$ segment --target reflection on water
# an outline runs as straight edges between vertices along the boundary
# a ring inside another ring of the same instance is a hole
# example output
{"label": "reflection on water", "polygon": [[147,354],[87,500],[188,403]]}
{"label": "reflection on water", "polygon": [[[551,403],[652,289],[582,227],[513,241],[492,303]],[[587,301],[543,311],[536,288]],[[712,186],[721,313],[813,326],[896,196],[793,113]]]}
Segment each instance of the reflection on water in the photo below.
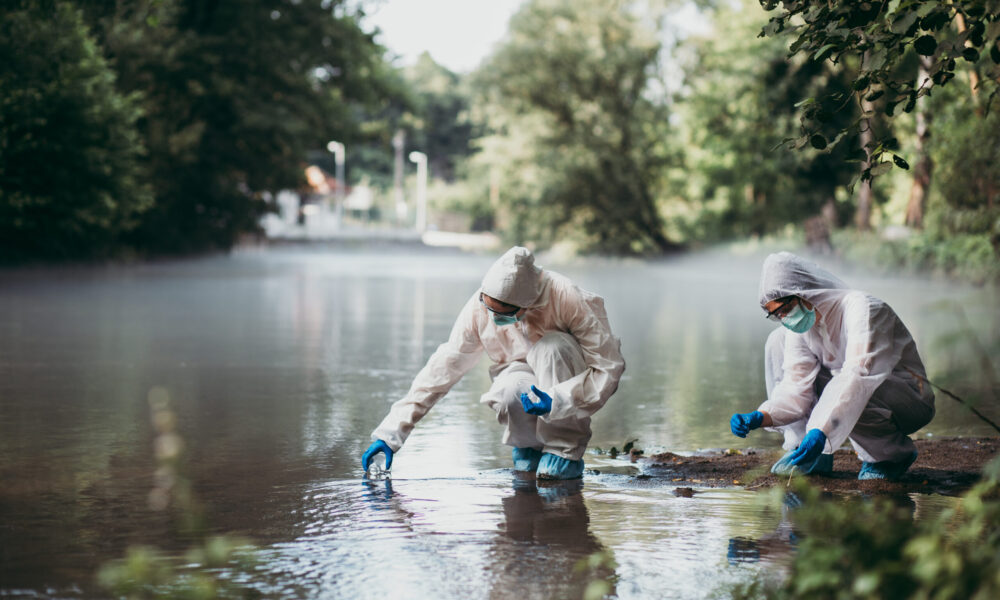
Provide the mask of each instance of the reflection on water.
{"label": "reflection on water", "polygon": [[[370,433],[448,332],[458,311],[495,257],[445,251],[379,247],[290,249],[127,267],[1,272],[0,290],[0,595],[93,596],[95,568],[133,544],[151,544],[178,552],[187,546],[169,514],[149,509],[155,463],[147,394],[156,386],[168,391],[185,445],[184,466],[215,530],[248,536],[264,549],[260,571],[237,576],[269,595],[363,598],[405,590],[408,597],[513,597],[538,592],[538,597],[577,597],[589,577],[572,569],[580,558],[601,550],[617,562],[612,584],[619,597],[706,597],[706,580],[719,585],[747,578],[759,564],[729,560],[730,539],[767,540],[780,533],[781,515],[757,505],[754,492],[708,489],[690,498],[673,497],[669,484],[646,485],[627,475],[607,475],[608,458],[586,455],[605,475],[588,474],[581,488],[537,486],[514,480],[493,414],[477,402],[489,381],[482,362],[422,421],[394,461],[392,482],[362,482],[359,458]],[[700,256],[660,263],[594,260],[550,265],[603,296],[628,365],[618,393],[595,418],[592,445],[608,448],[637,437],[639,447],[686,451],[712,447],[779,446],[777,436],[731,437],[728,414],[752,408],[763,398],[762,345],[770,328],[755,301],[761,254]],[[996,392],[989,357],[1000,341],[997,290],[841,273],[847,281],[884,298],[898,311],[915,335],[931,376],[946,381],[954,391],[980,397]],[[980,435],[992,431],[952,401],[939,397],[936,420],[922,433]],[[917,513],[939,509],[928,497],[919,497]]]}

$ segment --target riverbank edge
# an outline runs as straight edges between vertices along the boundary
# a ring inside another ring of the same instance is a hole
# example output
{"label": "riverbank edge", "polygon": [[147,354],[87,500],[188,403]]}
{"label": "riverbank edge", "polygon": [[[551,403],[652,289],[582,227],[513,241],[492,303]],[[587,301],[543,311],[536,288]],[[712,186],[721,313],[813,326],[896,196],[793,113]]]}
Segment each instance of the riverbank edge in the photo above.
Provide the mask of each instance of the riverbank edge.
{"label": "riverbank edge", "polygon": [[[1000,437],[917,439],[918,458],[908,472],[898,481],[872,480],[861,481],[856,479],[862,463],[853,450],[841,449],[834,454],[833,473],[828,476],[810,476],[810,482],[827,492],[873,494],[906,494],[910,493],[958,495],[968,490],[981,478],[985,465],[1000,454]],[[767,489],[789,480],[771,474],[769,469],[782,455],[782,450],[762,449],[703,451],[688,456],[666,452],[646,457],[636,454],[622,458],[639,466],[642,472],[637,478],[668,480],[677,486],[689,486],[699,488],[740,487],[750,490]]]}

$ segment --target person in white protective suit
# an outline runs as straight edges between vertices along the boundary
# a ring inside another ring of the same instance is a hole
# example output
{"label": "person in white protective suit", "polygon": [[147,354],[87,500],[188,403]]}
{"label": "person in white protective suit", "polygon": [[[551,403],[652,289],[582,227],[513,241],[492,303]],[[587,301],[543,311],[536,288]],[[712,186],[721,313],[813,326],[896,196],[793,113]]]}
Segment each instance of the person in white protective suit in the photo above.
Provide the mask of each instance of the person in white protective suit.
{"label": "person in white protective suit", "polygon": [[768,318],[783,324],[770,334],[765,345],[765,381],[768,399],[751,413],[734,414],[730,420],[732,434],[743,437],[751,430],[762,426],[785,434],[784,448],[789,451],[771,469],[779,475],[794,472],[821,474],[832,472],[832,453],[848,439],[863,462],[858,479],[895,479],[903,475],[917,457],[916,447],[908,435],[930,422],[935,412],[933,391],[927,383],[925,370],[911,334],[888,304],[864,292],[851,289],[838,278],[813,263],[786,251],[766,257],[760,281],[759,301]]}
{"label": "person in white protective suit", "polygon": [[494,364],[489,368],[493,384],[480,400],[495,411],[499,422],[505,426],[502,442],[513,447],[514,470],[534,472],[542,479],[574,479],[582,476],[584,451],[591,436],[590,419],[615,392],[625,367],[618,338],[611,332],[602,297],[575,286],[568,278],[535,265],[533,253],[522,247],[513,247],[497,260],[487,272],[479,288],[464,305],[446,343],[441,344],[415,378],[406,396],[396,402],[372,435],[373,442],[361,458],[365,471],[374,455],[384,452],[387,468],[417,422],[473,367],[484,352]]}

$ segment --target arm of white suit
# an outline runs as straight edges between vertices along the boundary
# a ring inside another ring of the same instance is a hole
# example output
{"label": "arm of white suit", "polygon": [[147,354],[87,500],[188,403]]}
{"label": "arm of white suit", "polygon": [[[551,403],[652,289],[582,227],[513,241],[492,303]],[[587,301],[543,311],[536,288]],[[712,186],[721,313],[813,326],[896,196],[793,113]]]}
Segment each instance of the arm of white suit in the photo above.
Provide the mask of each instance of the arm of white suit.
{"label": "arm of white suit", "polygon": [[773,427],[786,425],[807,417],[815,400],[814,383],[822,365],[806,343],[804,335],[784,331],[785,338],[782,368],[782,378],[775,386],[768,399],[757,410],[770,415]]}
{"label": "arm of white suit", "polygon": [[807,429],[819,428],[827,435],[830,450],[835,450],[847,439],[876,389],[891,375],[895,366],[899,361],[902,347],[895,343],[898,320],[892,311],[880,301],[856,292],[844,299],[844,325],[846,336],[846,352],[842,369],[826,386],[809,418]]}
{"label": "arm of white suit", "polygon": [[615,392],[625,368],[625,363],[620,350],[620,340],[612,333],[602,298],[572,285],[565,294],[554,295],[552,300],[559,303],[558,310],[568,325],[569,332],[577,341],[582,351],[588,369],[557,385],[549,392],[553,399],[552,411],[541,418],[547,420],[556,420],[571,417],[582,418],[590,416],[602,407]]}
{"label": "arm of white suit", "polygon": [[372,434],[372,439],[383,439],[395,453],[403,445],[416,423],[475,365],[482,353],[483,349],[474,319],[475,311],[478,306],[478,293],[467,302],[453,327],[448,340],[439,346],[413,381],[407,395],[393,404],[388,414]]}

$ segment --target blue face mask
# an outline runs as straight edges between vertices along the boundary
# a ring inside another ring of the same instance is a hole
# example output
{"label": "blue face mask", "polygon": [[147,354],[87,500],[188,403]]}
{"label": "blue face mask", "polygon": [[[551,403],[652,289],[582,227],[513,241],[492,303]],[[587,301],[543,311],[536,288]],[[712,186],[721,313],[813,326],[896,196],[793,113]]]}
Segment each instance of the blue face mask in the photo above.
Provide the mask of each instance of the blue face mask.
{"label": "blue face mask", "polygon": [[515,315],[505,315],[493,314],[492,316],[494,323],[498,326],[503,326],[512,324],[520,321],[522,317]]}
{"label": "blue face mask", "polygon": [[814,310],[803,308],[802,304],[797,304],[788,314],[781,319],[782,325],[788,329],[796,333],[805,333],[814,325],[816,318],[816,314]]}

